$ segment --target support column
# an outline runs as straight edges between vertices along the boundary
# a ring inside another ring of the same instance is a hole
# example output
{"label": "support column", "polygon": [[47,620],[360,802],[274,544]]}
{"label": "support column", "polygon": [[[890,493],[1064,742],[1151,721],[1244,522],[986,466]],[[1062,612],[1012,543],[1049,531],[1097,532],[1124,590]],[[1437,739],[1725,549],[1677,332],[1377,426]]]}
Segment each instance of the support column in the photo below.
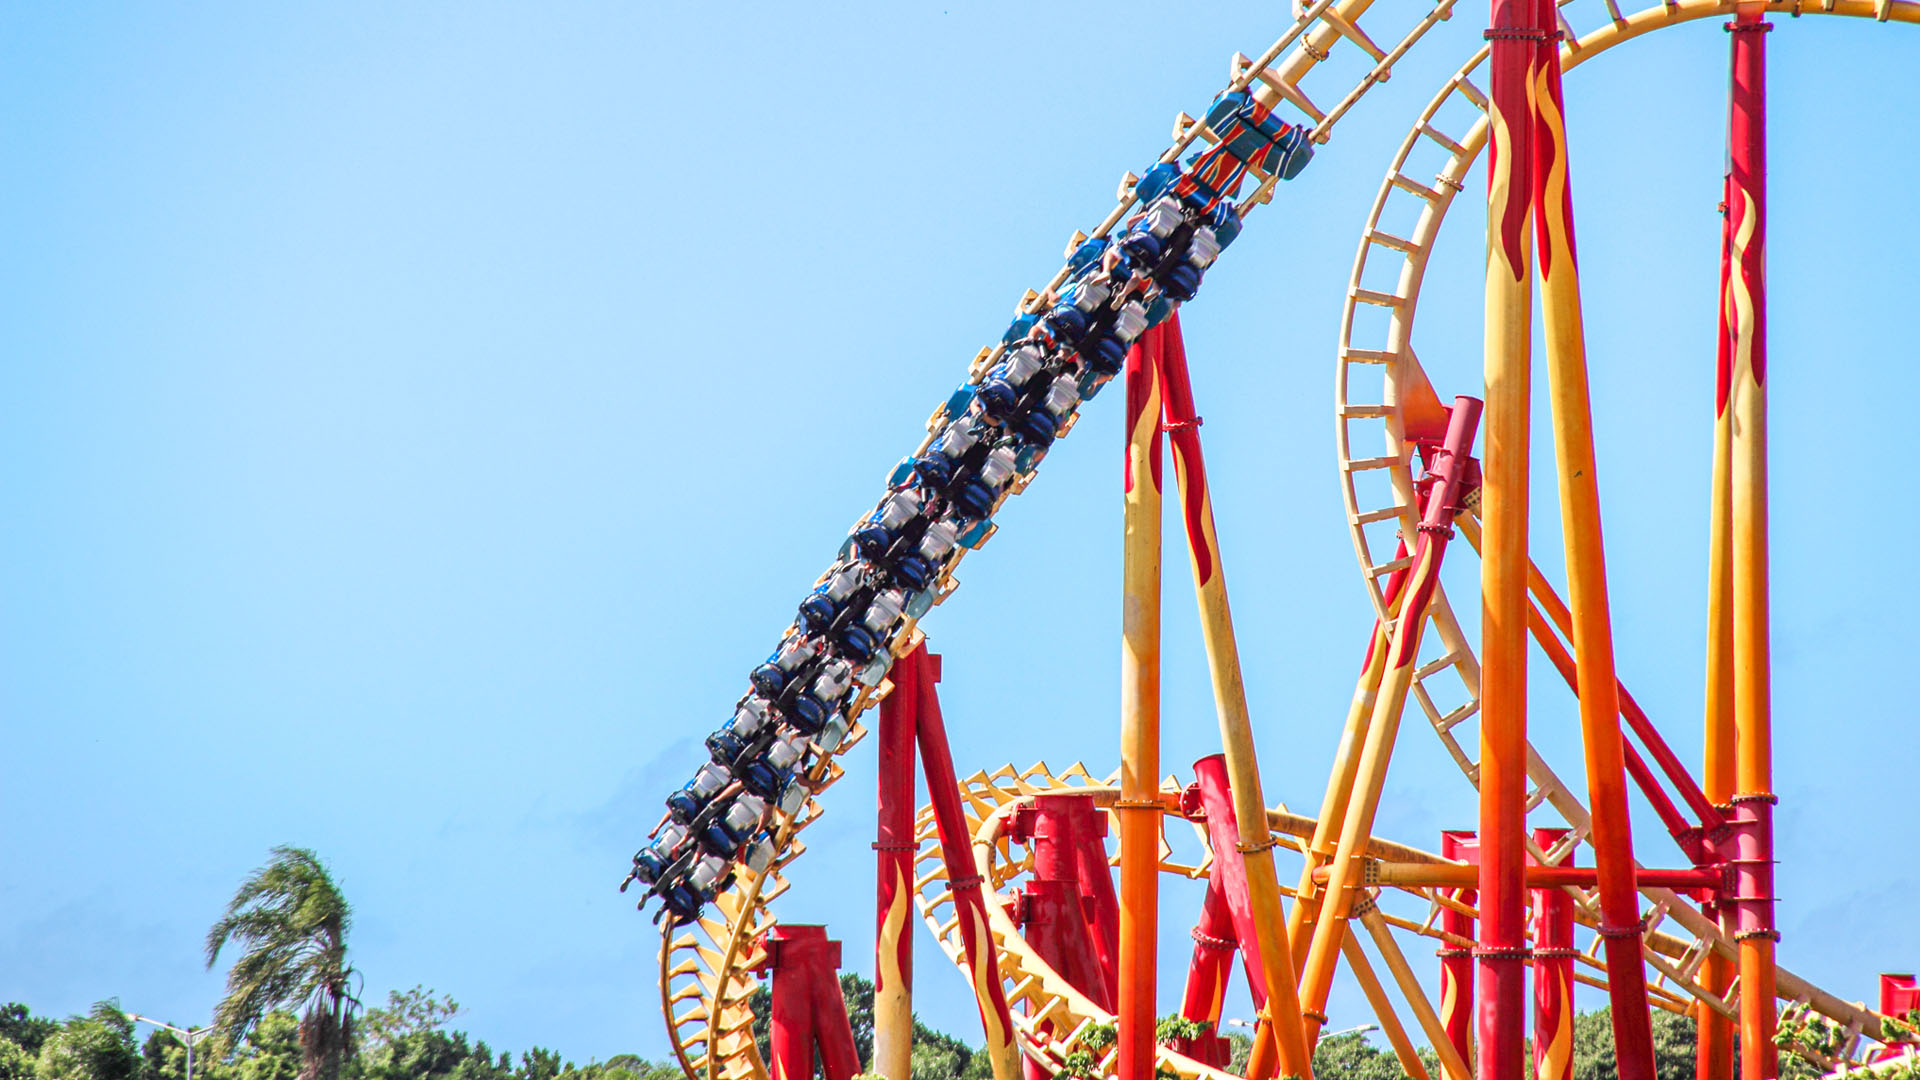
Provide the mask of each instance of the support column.
{"label": "support column", "polygon": [[[1533,1056],[1535,1080],[1573,1080],[1574,963],[1577,954],[1573,939],[1574,913],[1572,899],[1563,887],[1533,889],[1534,1017]],[[1568,829],[1534,829],[1533,838],[1542,852],[1549,851],[1568,835]],[[1555,865],[1574,866],[1574,854],[1572,850]]]}
{"label": "support column", "polygon": [[[1471,945],[1449,940],[1439,950],[1441,960],[1439,1013],[1449,1041],[1462,1061],[1473,1061],[1474,970]],[[1442,832],[1441,854],[1444,858],[1475,865],[1478,860],[1478,842],[1473,831],[1450,831]],[[1444,934],[1471,942],[1475,937],[1475,918],[1450,906],[1441,912],[1440,927]],[[1477,893],[1471,888],[1454,891],[1453,896],[1460,904],[1471,907],[1477,902]],[[1471,1080],[1467,1076],[1448,1080]]]}
{"label": "support column", "polygon": [[[1702,784],[1704,798],[1725,812],[1736,789],[1736,732],[1734,706],[1731,514],[1731,458],[1732,416],[1730,406],[1732,348],[1728,298],[1730,289],[1732,234],[1729,210],[1731,175],[1723,178],[1721,254],[1716,359],[1715,412],[1710,497],[1710,550]],[[1696,1021],[1696,1080],[1732,1080],[1734,1073],[1734,1020],[1698,1002],[1691,1009]],[[1724,999],[1737,973],[1737,960],[1713,950],[1704,958],[1698,977],[1705,990]],[[1714,920],[1730,940],[1737,932],[1731,911],[1717,894],[1701,904],[1702,915]],[[1708,836],[1710,845],[1722,842],[1725,836]]]}
{"label": "support column", "polygon": [[1126,363],[1126,446],[1124,502],[1120,796],[1114,807],[1120,831],[1119,978],[1117,1008],[1118,1080],[1152,1080],[1155,1072],[1154,1042],[1160,829],[1159,784],[1161,546],[1161,390],[1156,357],[1165,329],[1153,328],[1130,350]]}
{"label": "support column", "polygon": [[1527,779],[1526,704],[1531,305],[1530,184],[1532,128],[1530,96],[1536,16],[1531,0],[1491,0],[1487,246],[1485,297],[1485,354],[1486,429],[1483,457],[1482,668],[1481,748],[1479,762],[1481,859],[1478,878],[1482,929],[1477,955],[1477,1080],[1522,1080],[1525,994],[1525,894],[1523,861]]}
{"label": "support column", "polygon": [[[1297,978],[1308,951],[1323,899],[1314,871],[1332,859],[1353,787],[1362,748],[1386,667],[1386,659],[1391,645],[1392,621],[1400,612],[1408,570],[1403,568],[1390,574],[1383,592],[1390,618],[1376,620],[1336,751],[1313,834],[1308,844],[1293,907],[1289,911],[1288,933]],[[1396,547],[1395,562],[1410,554],[1404,537]]]}
{"label": "support column", "polygon": [[851,1080],[861,1069],[837,973],[841,958],[841,943],[827,938],[824,925],[779,925],[768,931],[761,942],[765,960],[756,972],[772,974],[770,1031],[772,1080],[812,1080],[817,1051],[824,1080]]}
{"label": "support column", "polygon": [[1256,930],[1258,916],[1249,898],[1248,873],[1242,849],[1242,837],[1225,754],[1214,754],[1194,762],[1195,781],[1183,796],[1189,814],[1197,808],[1204,820],[1213,857],[1210,887],[1217,882],[1227,907],[1233,941],[1238,945],[1249,985],[1250,996],[1256,1009],[1264,1009],[1268,996],[1267,970]]}
{"label": "support column", "polygon": [[[1615,669],[1574,228],[1559,49],[1553,37],[1537,42],[1532,182],[1552,418],[1582,728],[1603,939],[1620,1080],[1655,1080],[1650,1011],[1642,953],[1642,926],[1635,882],[1618,681]],[[1555,25],[1553,0],[1535,0],[1534,27],[1541,30]]]}
{"label": "support column", "polygon": [[1190,934],[1195,942],[1182,1000],[1181,1017],[1209,1025],[1212,1030],[1198,1039],[1177,1039],[1172,1049],[1217,1068],[1225,1068],[1231,1059],[1230,1042],[1218,1034],[1224,997],[1237,951],[1237,939],[1228,900],[1220,876],[1210,875],[1200,918]]}
{"label": "support column", "polygon": [[984,881],[967,824],[935,686],[939,676],[939,658],[927,652],[923,644],[894,664],[889,676],[903,702],[917,703],[915,725],[918,746],[953,901],[969,977],[982,1017],[985,1045],[995,1080],[1020,1080],[1021,1058],[1013,1039],[1013,1030],[988,921],[982,887]]}
{"label": "support column", "polygon": [[904,694],[891,694],[881,702],[876,741],[878,745],[876,912],[873,1071],[892,1080],[909,1080],[912,1043],[912,900],[916,757],[914,749],[916,703],[909,705]]}
{"label": "support column", "polygon": [[[1086,911],[1093,947],[1102,979],[1110,994],[1117,990],[1119,946],[1119,906],[1112,870],[1104,841],[1108,834],[1108,817],[1103,813],[1095,813],[1084,821],[1085,834],[1076,849],[1078,878],[1082,903]],[[1113,1006],[1109,997],[1108,1009]]]}
{"label": "support column", "polygon": [[1433,483],[1427,492],[1406,593],[1387,657],[1383,680],[1367,730],[1322,903],[1301,975],[1300,997],[1307,1015],[1315,1021],[1323,1015],[1346,929],[1345,922],[1356,902],[1363,856],[1370,837],[1397,732],[1413,680],[1424,624],[1456,518],[1479,481],[1479,470],[1471,452],[1481,413],[1481,401],[1463,396],[1454,400],[1443,445],[1431,464]]}
{"label": "support column", "polygon": [[1758,4],[1740,9],[1732,26],[1733,49],[1728,200],[1731,237],[1728,307],[1731,353],[1731,558],[1736,747],[1736,791],[1734,797],[1736,939],[1739,949],[1741,1066],[1742,1080],[1774,1080],[1778,1075],[1777,1051],[1772,1040],[1777,1025],[1775,945],[1779,937],[1773,912],[1772,781],[1768,562],[1765,243],[1766,234],[1765,35],[1769,27]]}
{"label": "support column", "polygon": [[[1248,1067],[1248,1080],[1266,1080],[1276,1074],[1313,1080],[1310,1049],[1297,990],[1272,846],[1277,842],[1268,829],[1265,804],[1205,468],[1177,312],[1159,328],[1157,359],[1164,388],[1162,411],[1172,446],[1210,676],[1235,809],[1242,833],[1239,845],[1247,871],[1248,901],[1255,915],[1254,932],[1269,993]],[[1120,1080],[1144,1080],[1123,1073]]]}
{"label": "support column", "polygon": [[1096,830],[1103,816],[1090,795],[1052,794],[1038,796],[1015,811],[1008,833],[1010,839],[1027,844],[1033,853],[1033,874],[1018,906],[1025,937],[1039,956],[1098,1007],[1111,1011],[1113,1002],[1101,970],[1093,934],[1082,899],[1083,889],[1080,873],[1084,845],[1099,842]]}

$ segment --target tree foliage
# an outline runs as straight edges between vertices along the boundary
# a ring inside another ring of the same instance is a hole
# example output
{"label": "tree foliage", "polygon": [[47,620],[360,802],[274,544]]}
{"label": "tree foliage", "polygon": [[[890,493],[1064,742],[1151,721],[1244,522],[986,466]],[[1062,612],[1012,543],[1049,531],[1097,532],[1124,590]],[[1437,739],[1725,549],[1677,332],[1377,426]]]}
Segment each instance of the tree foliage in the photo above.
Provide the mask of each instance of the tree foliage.
{"label": "tree foliage", "polygon": [[336,1080],[341,1062],[354,1051],[354,1018],[359,1005],[349,986],[355,971],[345,962],[352,910],[324,865],[312,851],[284,845],[273,848],[271,860],[244,880],[221,919],[210,929],[206,941],[206,965],[211,969],[229,941],[244,949],[228,973],[227,994],[215,1009],[214,1026],[230,1044],[239,1044],[269,1012],[279,1009],[299,1012],[298,1037],[302,1053],[299,1080]]}
{"label": "tree foliage", "polygon": [[96,1003],[86,1016],[71,1018],[48,1037],[42,1045],[34,1069],[39,1080],[139,1080],[141,1059],[133,1038],[133,1024],[113,999]]}

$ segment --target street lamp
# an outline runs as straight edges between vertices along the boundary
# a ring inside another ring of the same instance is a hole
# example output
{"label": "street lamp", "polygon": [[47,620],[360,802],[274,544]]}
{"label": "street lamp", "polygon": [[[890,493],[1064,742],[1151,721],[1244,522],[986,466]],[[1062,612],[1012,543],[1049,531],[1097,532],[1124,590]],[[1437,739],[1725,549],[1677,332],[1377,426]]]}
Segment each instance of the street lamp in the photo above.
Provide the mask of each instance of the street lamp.
{"label": "street lamp", "polygon": [[[1329,1033],[1323,1033],[1319,1038],[1329,1038],[1352,1034],[1362,1033],[1379,1029],[1377,1024],[1369,1023],[1355,1027]],[[1227,1025],[1243,1027],[1252,1030],[1256,1030],[1256,1025],[1243,1019],[1229,1018],[1224,1021]]]}
{"label": "street lamp", "polygon": [[186,1080],[193,1080],[193,1065],[194,1047],[197,1042],[213,1033],[213,1027],[187,1029],[129,1012],[125,1014],[132,1021],[147,1023],[174,1033],[185,1043],[187,1056],[186,1067]]}

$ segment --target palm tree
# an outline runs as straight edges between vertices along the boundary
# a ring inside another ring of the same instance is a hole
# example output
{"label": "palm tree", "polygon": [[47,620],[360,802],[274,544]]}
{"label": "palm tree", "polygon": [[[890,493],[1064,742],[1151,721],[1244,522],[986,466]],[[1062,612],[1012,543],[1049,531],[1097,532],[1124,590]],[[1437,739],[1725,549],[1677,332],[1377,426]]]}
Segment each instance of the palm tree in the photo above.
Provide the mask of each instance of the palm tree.
{"label": "palm tree", "polygon": [[341,1061],[354,1050],[354,1015],[360,1004],[348,985],[356,972],[346,964],[346,939],[351,923],[351,909],[320,859],[310,850],[283,845],[273,848],[270,863],[254,871],[236,892],[224,915],[210,930],[205,944],[209,970],[229,940],[245,949],[228,973],[226,997],[215,1008],[214,1025],[230,1045],[236,1045],[270,1012],[280,1008],[299,1013],[299,1039],[302,1056],[301,1080],[336,1080]]}

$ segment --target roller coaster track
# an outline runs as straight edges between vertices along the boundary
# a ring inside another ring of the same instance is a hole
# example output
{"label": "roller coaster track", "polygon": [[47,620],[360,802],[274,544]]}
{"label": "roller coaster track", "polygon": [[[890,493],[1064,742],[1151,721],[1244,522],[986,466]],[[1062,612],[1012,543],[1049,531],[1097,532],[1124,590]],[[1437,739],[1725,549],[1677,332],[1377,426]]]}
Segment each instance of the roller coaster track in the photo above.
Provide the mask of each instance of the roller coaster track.
{"label": "roller coaster track", "polygon": [[[1407,559],[1382,555],[1418,523],[1404,405],[1426,383],[1410,341],[1421,284],[1441,224],[1486,138],[1486,95],[1471,81],[1487,55],[1483,47],[1452,76],[1416,121],[1389,167],[1365,227],[1343,311],[1336,369],[1337,448],[1348,518],[1364,580],[1382,624],[1391,627],[1395,613],[1383,584]],[[762,873],[743,868],[698,918],[665,926],[660,954],[660,988],[671,1044],[684,1071],[696,1080],[765,1080],[768,1071],[752,1040],[750,1001],[758,938],[775,924],[769,905],[788,888],[783,870],[806,850],[800,835],[823,812],[819,797],[843,772],[836,759],[862,740],[861,716],[892,689],[877,673],[864,680],[846,711],[852,728],[832,751],[810,748],[801,774],[811,794],[794,814],[774,821],[775,857]],[[1263,103],[1301,113],[1318,145],[1327,142],[1339,120],[1453,9],[1454,0],[1413,11],[1363,0],[1318,0],[1273,44],[1253,59],[1235,54],[1224,91],[1248,89]],[[1028,949],[999,904],[989,901],[992,929],[1009,1003],[1018,1002],[1017,1037],[1026,1054],[1057,1069],[1088,1024],[1112,1021]],[[1428,609],[1438,654],[1417,668],[1412,694],[1448,752],[1472,783],[1478,767],[1454,732],[1479,710],[1479,665],[1443,590]],[[1000,857],[999,830],[1007,808],[1036,794],[1071,788],[1110,803],[1115,789],[1076,766],[1058,775],[1038,767],[975,775],[962,785],[982,872],[997,892],[1031,869],[1030,862]],[[1645,943],[1655,1005],[1680,1011],[1695,1002],[1730,1015],[1736,1000],[1703,993],[1692,979],[1708,950],[1728,947],[1717,926],[1669,889],[1645,889],[1657,925],[1671,919],[1681,935],[1650,929]],[[1614,0],[1579,0],[1559,6],[1566,68],[1656,29],[1733,13],[1731,0],[1677,0],[1624,16]],[[943,948],[966,973],[953,920],[940,915],[949,901],[928,815],[922,812],[916,901]],[[1791,15],[1834,14],[1886,22],[1920,23],[1920,0],[1769,0],[1766,11]],[[1530,807],[1548,803],[1567,820],[1577,840],[1591,826],[1585,807],[1538,753],[1529,751]],[[1780,991],[1845,1025],[1854,1043],[1879,1031],[1874,1014],[1781,972]],[[1442,937],[1434,921],[1443,906],[1461,906],[1435,889],[1396,890],[1429,907],[1424,920],[1380,913],[1382,925],[1431,938]],[[1207,125],[1181,112],[1160,162],[1175,162],[1192,144],[1218,141]],[[1116,229],[1137,203],[1133,173],[1121,181],[1115,207],[1088,233],[1075,233],[1067,249]],[[1065,269],[1020,300],[1019,314],[1042,315],[1057,301],[1070,273]],[[1338,52],[1357,58],[1365,73],[1339,96],[1323,63]],[[1270,826],[1298,850],[1313,827],[1313,820],[1274,810]],[[888,644],[890,657],[904,656],[920,643],[919,611],[911,611]],[[1440,857],[1375,839],[1368,854],[1405,862],[1438,862]],[[1418,221],[1404,239],[1380,228],[1385,213],[1411,201]],[[1382,340],[1357,340],[1356,311],[1383,310],[1388,327]],[[1437,147],[1445,159],[1430,182],[1406,173],[1415,152]],[[958,585],[959,549],[933,584],[933,604],[943,603]],[[968,383],[978,384],[1007,348],[998,344],[981,349],[969,366]],[[1238,205],[1243,214],[1270,201],[1277,178],[1256,172],[1257,185]],[[1162,1063],[1184,1077],[1226,1075],[1169,1050]],[[944,404],[932,414],[917,454],[926,452],[949,418]],[[1581,958],[1583,981],[1602,985],[1605,966],[1591,951]],[[1167,856],[1161,870],[1193,878],[1207,874],[1208,860],[1185,866]],[[1550,616],[1565,609],[1536,574],[1537,602]],[[1471,108],[1472,121],[1447,128],[1448,105],[1460,100]],[[1591,895],[1578,894],[1577,918],[1590,925],[1597,917]],[[1397,285],[1389,291],[1364,287],[1390,274],[1398,263]],[[1597,23],[1582,35],[1569,18],[1569,7]],[[1023,490],[1033,473],[1016,476],[999,500]],[[1357,456],[1355,446],[1378,438],[1379,456]],[[1077,418],[1077,405],[1059,428],[1063,438]],[[1478,544],[1470,515],[1462,529]]]}

